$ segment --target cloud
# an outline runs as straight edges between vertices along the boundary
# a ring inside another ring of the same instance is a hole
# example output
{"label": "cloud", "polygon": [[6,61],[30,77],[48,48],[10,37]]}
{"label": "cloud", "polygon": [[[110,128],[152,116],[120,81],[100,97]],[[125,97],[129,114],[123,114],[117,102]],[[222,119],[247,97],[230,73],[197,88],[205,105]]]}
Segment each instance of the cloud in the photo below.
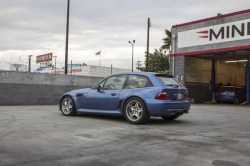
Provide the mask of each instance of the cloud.
{"label": "cloud", "polygon": [[[250,5],[250,1],[246,0],[229,0],[225,2],[224,0],[192,0],[188,1],[182,0],[175,1],[165,0],[83,0],[71,0],[70,21],[69,54],[69,63],[71,59],[77,63],[86,63],[90,65],[99,65],[99,59],[94,55],[102,48],[102,65],[109,66],[112,64],[123,68],[131,68],[131,45],[127,42],[130,40],[136,40],[135,49],[135,60],[144,61],[144,57],[146,48],[147,22],[147,18],[150,17],[153,25],[150,30],[150,52],[153,52],[154,48],[159,48],[162,44],[162,40],[165,36],[163,29],[170,29],[172,25],[178,24],[214,16],[218,13],[228,13],[246,9],[245,7]],[[64,66],[65,45],[66,17],[67,0],[0,0],[1,4],[0,9],[0,34],[1,38],[0,53],[0,60],[4,58],[7,63],[10,58],[18,60],[20,56],[26,57],[31,54],[34,55],[32,63],[36,66],[35,61],[35,56],[46,53],[51,52],[58,56],[57,60],[59,65]],[[1,68],[9,68],[8,64],[2,61]]]}

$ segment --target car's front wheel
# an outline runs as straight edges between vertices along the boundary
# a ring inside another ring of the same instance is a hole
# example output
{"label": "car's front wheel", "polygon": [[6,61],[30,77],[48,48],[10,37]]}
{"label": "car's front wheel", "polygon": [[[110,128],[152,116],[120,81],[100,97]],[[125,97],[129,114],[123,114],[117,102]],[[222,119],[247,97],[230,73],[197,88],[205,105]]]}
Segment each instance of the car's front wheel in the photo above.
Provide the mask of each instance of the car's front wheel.
{"label": "car's front wheel", "polygon": [[73,101],[72,97],[68,96],[66,96],[62,99],[61,104],[61,111],[63,115],[68,116],[72,116],[77,114],[75,107],[74,101]]}
{"label": "car's front wheel", "polygon": [[170,116],[163,116],[161,117],[165,120],[169,120],[167,121],[171,120],[169,121],[177,119],[179,116],[180,115],[174,115]]}
{"label": "car's front wheel", "polygon": [[143,101],[139,98],[135,97],[131,97],[128,101],[127,100],[124,106],[124,115],[127,121],[133,124],[142,124],[147,123],[150,117],[149,112],[148,114],[147,108]]}

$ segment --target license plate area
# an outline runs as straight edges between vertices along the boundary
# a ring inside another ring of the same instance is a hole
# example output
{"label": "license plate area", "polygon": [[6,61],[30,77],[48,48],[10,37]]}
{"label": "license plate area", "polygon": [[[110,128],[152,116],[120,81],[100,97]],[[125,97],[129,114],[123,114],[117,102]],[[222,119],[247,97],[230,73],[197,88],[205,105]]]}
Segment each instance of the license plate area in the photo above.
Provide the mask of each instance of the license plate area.
{"label": "license plate area", "polygon": [[182,100],[183,96],[182,93],[178,93],[177,96],[177,100]]}

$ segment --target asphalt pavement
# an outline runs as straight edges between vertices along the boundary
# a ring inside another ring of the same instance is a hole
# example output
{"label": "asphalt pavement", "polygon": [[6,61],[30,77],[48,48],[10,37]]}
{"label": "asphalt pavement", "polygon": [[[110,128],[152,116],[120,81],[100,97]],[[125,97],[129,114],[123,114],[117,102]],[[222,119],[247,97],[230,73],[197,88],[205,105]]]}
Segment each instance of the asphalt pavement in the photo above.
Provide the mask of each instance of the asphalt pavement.
{"label": "asphalt pavement", "polygon": [[72,117],[63,116],[58,110],[58,106],[0,106],[0,166],[62,166],[86,165],[97,166],[146,166],[144,165],[154,166],[158,165],[167,166],[250,166],[250,106],[238,106],[231,104],[226,105],[222,104],[218,105],[212,104],[193,104],[189,114],[184,115],[174,121],[166,121],[160,118],[151,118],[148,124],[144,125],[135,125],[129,124],[123,117],[117,117],[90,115],[80,115]]}

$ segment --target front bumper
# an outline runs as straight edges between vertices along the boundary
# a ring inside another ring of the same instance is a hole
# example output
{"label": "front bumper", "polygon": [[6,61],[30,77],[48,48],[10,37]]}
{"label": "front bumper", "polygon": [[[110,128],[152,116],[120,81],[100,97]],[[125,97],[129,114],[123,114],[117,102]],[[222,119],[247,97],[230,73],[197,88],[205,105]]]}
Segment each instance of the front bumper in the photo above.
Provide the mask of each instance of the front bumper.
{"label": "front bumper", "polygon": [[162,100],[150,99],[152,100],[147,100],[147,107],[150,115],[153,116],[168,116],[174,114],[180,114],[187,113],[191,106],[190,101],[186,100]]}

